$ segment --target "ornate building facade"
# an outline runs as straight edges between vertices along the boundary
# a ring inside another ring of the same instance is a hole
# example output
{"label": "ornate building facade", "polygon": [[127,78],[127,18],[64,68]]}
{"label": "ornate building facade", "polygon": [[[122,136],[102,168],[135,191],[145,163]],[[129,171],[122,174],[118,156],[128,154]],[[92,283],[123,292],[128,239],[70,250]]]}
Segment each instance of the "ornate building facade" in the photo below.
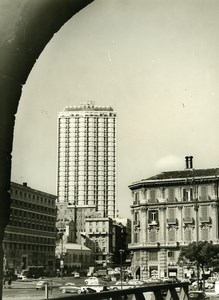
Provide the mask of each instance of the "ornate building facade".
{"label": "ornate building facade", "polygon": [[129,245],[129,250],[133,252],[132,266],[135,276],[145,279],[155,276],[159,278],[168,277],[173,277],[184,278],[187,274],[187,267],[178,265],[178,258],[181,246],[186,245],[194,241],[208,241],[214,243],[219,243],[218,202],[219,168],[205,169],[193,169],[193,156],[186,156],[186,170],[168,172],[164,172],[155,176],[133,183],[129,187],[132,192],[132,241]]}

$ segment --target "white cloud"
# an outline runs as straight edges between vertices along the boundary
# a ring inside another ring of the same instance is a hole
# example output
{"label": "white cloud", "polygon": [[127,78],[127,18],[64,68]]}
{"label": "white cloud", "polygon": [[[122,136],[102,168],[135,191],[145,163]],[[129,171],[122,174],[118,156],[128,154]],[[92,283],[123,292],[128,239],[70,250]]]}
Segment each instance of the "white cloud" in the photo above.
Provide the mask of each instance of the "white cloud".
{"label": "white cloud", "polygon": [[161,158],[156,162],[155,167],[157,169],[160,171],[166,171],[179,170],[183,168],[183,161],[182,157],[177,157],[172,154],[170,154],[166,156]]}

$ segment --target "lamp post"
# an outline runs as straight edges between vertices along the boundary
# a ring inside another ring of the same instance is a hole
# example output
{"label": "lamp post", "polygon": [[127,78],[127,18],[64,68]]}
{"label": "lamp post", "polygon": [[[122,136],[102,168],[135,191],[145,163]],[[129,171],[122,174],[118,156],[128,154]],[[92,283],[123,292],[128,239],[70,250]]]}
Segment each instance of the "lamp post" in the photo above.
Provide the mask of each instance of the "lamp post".
{"label": "lamp post", "polygon": [[120,275],[121,289],[122,291],[122,287],[123,273],[123,256],[124,250],[122,249],[119,250],[120,254]]}
{"label": "lamp post", "polygon": [[63,231],[60,235],[60,245],[61,243],[60,247],[61,245],[60,250],[60,266],[61,274],[61,278],[63,278],[63,272],[64,264],[64,260],[63,251],[64,253],[63,248],[64,248],[63,245]]}
{"label": "lamp post", "polygon": [[[196,244],[197,250],[198,252],[199,236],[199,219],[198,212],[199,208],[198,201],[198,186],[195,186],[195,202],[194,207],[196,219]],[[199,266],[199,262],[197,259],[197,288],[199,291],[199,284],[200,286],[199,281],[200,273]]]}

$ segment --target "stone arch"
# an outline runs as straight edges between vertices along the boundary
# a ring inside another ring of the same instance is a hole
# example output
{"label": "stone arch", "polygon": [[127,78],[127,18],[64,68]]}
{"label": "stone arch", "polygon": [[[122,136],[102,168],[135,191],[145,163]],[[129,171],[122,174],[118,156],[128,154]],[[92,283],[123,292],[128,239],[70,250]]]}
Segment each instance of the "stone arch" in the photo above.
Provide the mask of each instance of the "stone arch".
{"label": "stone arch", "polygon": [[[32,68],[40,54],[53,36],[71,17],[94,0],[5,0],[1,0],[0,5],[0,196],[0,270],[0,280],[2,280],[2,264],[3,260],[2,245],[5,227],[9,223],[10,209],[10,193],[9,195],[11,176],[11,157],[15,119],[20,97],[22,92],[22,87],[25,83]],[[2,299],[2,286],[0,283],[0,299]]]}

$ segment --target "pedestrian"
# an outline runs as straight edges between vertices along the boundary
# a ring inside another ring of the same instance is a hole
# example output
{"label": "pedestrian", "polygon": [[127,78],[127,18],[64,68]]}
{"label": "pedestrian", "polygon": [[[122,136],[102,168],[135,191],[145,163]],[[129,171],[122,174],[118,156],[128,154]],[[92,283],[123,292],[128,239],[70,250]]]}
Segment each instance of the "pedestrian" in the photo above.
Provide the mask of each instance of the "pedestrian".
{"label": "pedestrian", "polygon": [[9,276],[8,283],[8,288],[11,288],[12,280],[11,276],[10,278]]}

